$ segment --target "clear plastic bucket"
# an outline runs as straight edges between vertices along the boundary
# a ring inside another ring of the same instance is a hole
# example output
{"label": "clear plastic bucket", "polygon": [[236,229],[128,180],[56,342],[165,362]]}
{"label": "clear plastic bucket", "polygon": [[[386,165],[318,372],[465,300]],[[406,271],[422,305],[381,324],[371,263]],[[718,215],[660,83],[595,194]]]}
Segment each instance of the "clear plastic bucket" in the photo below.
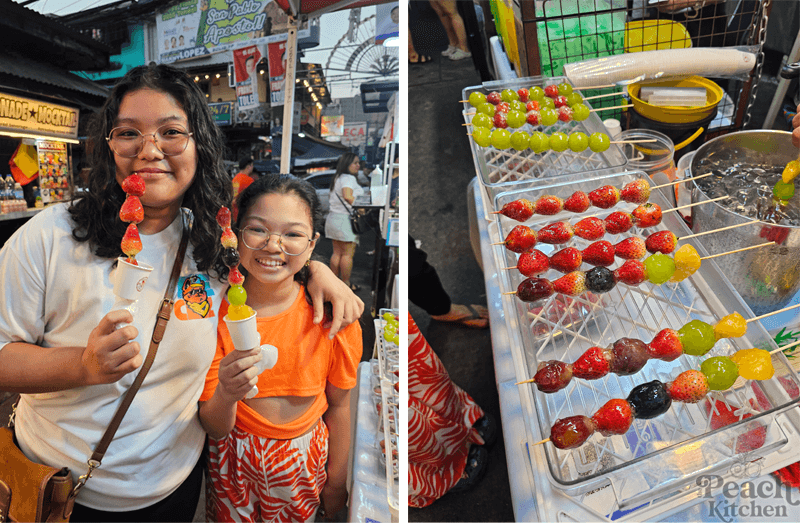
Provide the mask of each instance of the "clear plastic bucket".
{"label": "clear plastic bucket", "polygon": [[[630,129],[621,132],[614,140],[627,142],[618,144],[628,160],[628,167],[632,170],[640,170],[649,175],[655,186],[671,182],[677,179],[676,167],[674,161],[674,144],[668,136],[660,132],[647,129]],[[675,197],[672,187],[660,189],[665,197],[674,205]]]}

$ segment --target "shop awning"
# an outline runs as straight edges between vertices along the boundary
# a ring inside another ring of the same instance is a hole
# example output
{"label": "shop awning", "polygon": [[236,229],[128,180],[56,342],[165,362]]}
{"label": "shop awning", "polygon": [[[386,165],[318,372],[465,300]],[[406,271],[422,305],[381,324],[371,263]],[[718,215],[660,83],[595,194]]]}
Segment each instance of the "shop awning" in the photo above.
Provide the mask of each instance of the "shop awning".
{"label": "shop awning", "polygon": [[84,93],[105,99],[110,91],[100,85],[71,73],[58,70],[52,66],[28,59],[21,58],[5,53],[0,53],[0,75],[5,74],[44,84],[55,86],[64,89]]}
{"label": "shop awning", "polygon": [[[337,158],[342,154],[350,149],[344,146],[331,144],[308,137],[301,138],[297,135],[293,135],[292,140],[292,160],[302,159],[305,163],[299,163],[295,165],[302,165],[307,164],[309,160],[322,160],[326,159]],[[273,157],[280,157],[280,153],[282,145],[282,137],[278,135],[272,137],[272,143]]]}

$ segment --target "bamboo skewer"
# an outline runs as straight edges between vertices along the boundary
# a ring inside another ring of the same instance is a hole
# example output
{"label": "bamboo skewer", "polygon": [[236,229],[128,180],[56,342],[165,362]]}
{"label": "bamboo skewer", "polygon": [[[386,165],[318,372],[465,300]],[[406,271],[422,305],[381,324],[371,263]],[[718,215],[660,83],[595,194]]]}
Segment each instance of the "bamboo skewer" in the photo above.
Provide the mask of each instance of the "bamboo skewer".
{"label": "bamboo skewer", "polygon": [[780,313],[800,307],[800,304],[795,304],[797,305],[790,306],[768,313],[766,313],[760,316],[752,318],[746,320],[746,323],[759,320],[767,317],[775,315]]}
{"label": "bamboo skewer", "polygon": [[706,256],[699,259],[705,260],[714,258],[728,254],[741,252],[749,250],[777,244],[773,241],[770,242],[738,249],[724,253]]}
{"label": "bamboo skewer", "polygon": [[625,93],[621,91],[619,92],[611,93],[596,95],[588,97],[583,98],[583,101],[614,96],[623,96],[626,94]]}
{"label": "bamboo skewer", "polygon": [[713,172],[707,173],[702,175],[689,177],[684,178],[676,180],[675,181],[660,185],[651,187],[651,190],[669,186],[674,185],[692,180],[700,179],[715,174]]}
{"label": "bamboo skewer", "polygon": [[632,107],[635,105],[633,104],[623,104],[623,105],[608,107],[603,107],[592,109],[590,109],[590,112],[596,112],[606,110],[618,109],[622,109]]}
{"label": "bamboo skewer", "polygon": [[678,241],[696,237],[712,233],[718,232],[752,224],[759,222],[760,220],[756,219],[750,221],[738,224],[716,229],[693,234],[682,237],[677,239]]}

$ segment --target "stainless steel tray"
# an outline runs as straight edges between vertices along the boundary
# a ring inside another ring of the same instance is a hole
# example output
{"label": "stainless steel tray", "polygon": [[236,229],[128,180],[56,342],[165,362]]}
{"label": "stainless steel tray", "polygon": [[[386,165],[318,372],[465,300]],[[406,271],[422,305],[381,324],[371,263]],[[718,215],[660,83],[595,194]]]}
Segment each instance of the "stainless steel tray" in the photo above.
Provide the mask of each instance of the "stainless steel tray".
{"label": "stainless steel tray", "polygon": [[[558,450],[550,443],[543,444],[551,484],[572,497],[611,485],[618,510],[675,493],[706,474],[725,475],[746,463],[768,455],[796,437],[800,423],[797,417],[780,414],[798,404],[798,379],[782,353],[776,353],[772,359],[776,373],[772,379],[758,382],[740,379],[730,390],[708,395],[738,409],[758,398],[757,408],[748,419],[711,431],[705,401],[692,405],[675,402],[665,415],[649,420],[636,420],[626,435],[603,438],[596,433],[580,449]],[[504,308],[509,325],[519,382],[533,377],[539,362],[554,359],[573,363],[590,345],[605,347],[622,337],[634,337],[649,342],[659,330],[669,327],[676,330],[692,318],[712,323],[735,310],[748,319],[754,316],[711,259],[705,261],[698,272],[683,282],[656,286],[648,282],[635,287],[619,284],[605,295],[570,298],[557,294],[539,303],[527,304],[512,295],[504,296]],[[685,369],[698,369],[703,358],[683,356],[670,363],[651,359],[639,374],[623,377],[612,374],[595,381],[573,379],[565,389],[553,394],[540,393],[534,385],[519,385],[519,392],[528,406],[525,422],[537,428],[529,432],[549,435],[552,424],[559,418],[579,414],[591,415],[610,398],[625,398],[634,386],[656,379],[667,382]],[[498,194],[492,204],[495,209],[519,197],[534,200],[547,193],[566,198],[577,190],[590,191],[606,183],[619,187],[646,174],[635,171],[592,177],[570,175],[550,186]],[[745,337],[719,340],[706,357],[731,354],[737,350],[755,347],[771,350],[777,347],[759,322],[752,322]],[[605,212],[593,207],[581,216],[566,212],[552,217],[535,217],[525,223],[536,230],[553,221],[568,220],[573,224],[584,216],[597,213],[601,219],[615,210],[631,210],[636,206],[623,202]],[[667,213],[661,225],[643,233],[635,228],[625,234],[603,237],[613,243],[634,234],[643,236],[668,227],[680,238],[692,233],[675,213]],[[757,427],[764,427],[765,441],[761,447],[745,454],[736,452],[735,437]],[[518,256],[499,245],[493,250],[497,267],[514,267]],[[502,270],[501,285],[504,291],[512,292],[524,278],[517,270]],[[498,217],[499,236],[503,236],[519,222]],[[649,200],[668,210],[668,203],[656,190]],[[707,254],[699,240],[703,237],[679,242],[691,242],[702,256]],[[538,244],[537,248],[548,254],[563,247]],[[575,237],[569,244],[582,249],[590,242]],[[561,274],[551,270],[544,276],[554,280]],[[785,453],[786,465],[797,459]]]}

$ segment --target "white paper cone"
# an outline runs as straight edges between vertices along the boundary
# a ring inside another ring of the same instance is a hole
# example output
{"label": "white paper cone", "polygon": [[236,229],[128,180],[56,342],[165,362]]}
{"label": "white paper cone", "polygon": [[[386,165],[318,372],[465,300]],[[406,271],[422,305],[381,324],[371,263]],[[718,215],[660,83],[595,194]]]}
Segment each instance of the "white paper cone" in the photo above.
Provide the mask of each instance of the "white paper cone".
{"label": "white paper cone", "polygon": [[117,266],[114,277],[114,286],[113,290],[115,295],[123,299],[135,301],[140,297],[150,273],[154,268],[139,261],[137,266],[127,262],[125,257],[119,257]]}
{"label": "white paper cone", "polygon": [[227,315],[223,318],[227,326],[236,350],[250,350],[260,346],[260,336],[257,330],[256,315],[252,314],[250,317],[240,320],[230,320]]}

